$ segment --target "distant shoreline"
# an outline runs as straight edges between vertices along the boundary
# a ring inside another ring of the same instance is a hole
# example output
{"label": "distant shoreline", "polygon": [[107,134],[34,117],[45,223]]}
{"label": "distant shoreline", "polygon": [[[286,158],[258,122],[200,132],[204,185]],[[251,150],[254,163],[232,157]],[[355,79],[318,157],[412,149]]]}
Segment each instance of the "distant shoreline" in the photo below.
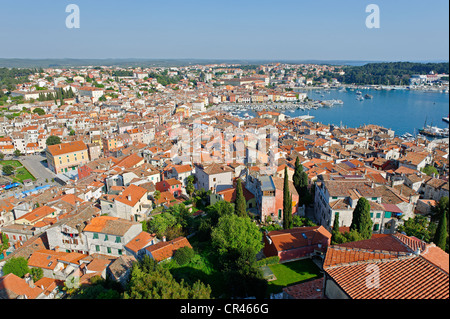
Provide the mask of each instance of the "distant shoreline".
{"label": "distant shoreline", "polygon": [[[183,58],[164,59],[162,58],[107,58],[98,59],[82,58],[39,58],[35,59],[27,58],[0,58],[0,67],[13,68],[36,68],[40,67],[45,68],[75,68],[93,66],[106,66],[129,67],[136,66],[159,67],[181,66],[215,64],[240,64],[244,65],[257,64],[279,63],[292,64],[313,64],[324,65],[361,66],[370,63],[379,63],[400,62],[402,61],[390,61],[358,60],[325,60],[303,59],[293,60],[295,59],[282,59],[278,60],[270,59],[205,59]],[[435,60],[427,60],[425,61],[405,61],[403,62],[422,63],[446,63],[449,61]]]}

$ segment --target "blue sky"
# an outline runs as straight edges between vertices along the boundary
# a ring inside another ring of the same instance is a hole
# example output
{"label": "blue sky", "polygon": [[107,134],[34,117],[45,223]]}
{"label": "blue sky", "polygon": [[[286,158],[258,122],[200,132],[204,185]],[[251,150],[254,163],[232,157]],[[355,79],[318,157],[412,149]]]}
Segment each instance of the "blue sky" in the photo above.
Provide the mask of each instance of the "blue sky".
{"label": "blue sky", "polygon": [[[2,1],[0,3],[0,57],[7,58],[189,58],[212,59],[334,60],[397,61],[448,61],[449,51],[449,0],[418,1],[414,0],[368,0],[322,0],[318,1],[286,0],[230,0],[226,1],[210,0],[148,0],[110,1],[100,0],[58,0]],[[66,6],[72,3],[80,7],[80,29],[66,29],[65,21],[69,13],[65,12]],[[365,12],[366,6],[372,3],[380,7],[380,29],[368,29],[365,24],[366,18],[369,14]]]}

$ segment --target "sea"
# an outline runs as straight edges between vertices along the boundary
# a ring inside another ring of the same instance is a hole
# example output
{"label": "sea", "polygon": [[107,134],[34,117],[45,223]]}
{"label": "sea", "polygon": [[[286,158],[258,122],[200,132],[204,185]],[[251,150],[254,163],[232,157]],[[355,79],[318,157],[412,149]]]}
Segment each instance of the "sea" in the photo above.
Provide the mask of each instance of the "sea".
{"label": "sea", "polygon": [[363,97],[366,93],[374,97],[370,99],[358,100],[356,90],[351,90],[348,88],[344,91],[333,89],[325,90],[321,89],[315,90],[296,91],[307,93],[308,97],[314,100],[342,100],[344,105],[335,105],[330,108],[321,108],[302,111],[300,108],[294,111],[284,111],[285,115],[295,117],[308,114],[315,117],[311,121],[322,123],[327,125],[332,124],[339,126],[356,127],[367,124],[376,124],[394,130],[397,137],[409,132],[414,135],[420,133],[417,131],[425,126],[423,125],[430,125],[442,128],[449,128],[448,124],[441,119],[449,115],[449,94],[447,93],[400,89],[392,90],[359,89]]}

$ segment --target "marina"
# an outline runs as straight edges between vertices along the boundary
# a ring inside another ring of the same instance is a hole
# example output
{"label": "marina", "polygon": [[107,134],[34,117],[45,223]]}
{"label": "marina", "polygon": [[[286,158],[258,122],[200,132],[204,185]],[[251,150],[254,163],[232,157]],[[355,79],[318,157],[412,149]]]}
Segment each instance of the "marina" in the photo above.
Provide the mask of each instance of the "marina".
{"label": "marina", "polygon": [[397,136],[401,136],[406,133],[416,136],[420,134],[418,129],[424,129],[424,120],[427,119],[429,123],[442,123],[433,125],[441,129],[448,128],[448,117],[442,116],[448,114],[449,100],[449,95],[441,91],[433,91],[433,95],[427,90],[410,90],[405,87],[381,87],[361,86],[345,86],[334,88],[295,88],[294,91],[308,94],[304,102],[277,102],[255,103],[223,103],[210,108],[229,112],[242,119],[250,119],[257,116],[257,112],[266,111],[274,111],[283,113],[293,119],[308,114],[314,117],[315,121],[325,124],[330,124],[347,127],[357,127],[367,124],[376,124],[394,130]]}

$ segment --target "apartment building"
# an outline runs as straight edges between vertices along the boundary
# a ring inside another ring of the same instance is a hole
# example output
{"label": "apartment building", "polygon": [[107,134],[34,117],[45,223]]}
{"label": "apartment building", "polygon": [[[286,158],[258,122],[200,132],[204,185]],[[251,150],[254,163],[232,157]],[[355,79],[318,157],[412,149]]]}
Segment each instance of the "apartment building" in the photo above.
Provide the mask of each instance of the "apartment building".
{"label": "apartment building", "polygon": [[88,149],[87,145],[82,141],[75,141],[73,142],[63,143],[55,145],[51,145],[47,146],[46,150],[46,156],[49,169],[56,173],[62,173],[67,172],[70,170],[75,170],[79,167],[89,162],[89,158]]}
{"label": "apartment building", "polygon": [[85,227],[83,232],[87,239],[89,255],[96,253],[117,256],[126,255],[125,246],[140,233],[142,232],[142,224],[135,222],[115,217],[107,216],[99,216],[91,220],[89,224]]}
{"label": "apartment building", "polygon": [[211,190],[212,192],[218,191],[232,187],[232,178],[234,174],[233,169],[223,164],[213,163],[208,165],[198,164],[196,165],[195,174],[197,178],[197,189]]}
{"label": "apartment building", "polygon": [[356,207],[359,198],[364,197],[369,201],[370,207],[370,213],[373,223],[373,232],[378,233],[391,233],[399,219],[404,214],[402,209],[394,204],[384,204],[387,202],[382,199],[384,193],[379,187],[375,187],[374,183],[362,177],[355,176],[347,177],[338,177],[324,180],[321,175],[315,187],[315,197],[314,206],[315,220],[329,230],[331,230],[336,214],[339,213],[339,219],[340,227],[350,227],[353,217],[353,212]]}
{"label": "apartment building", "polygon": [[104,90],[100,88],[92,87],[88,87],[84,86],[86,87],[80,87],[78,91],[81,96],[86,96],[90,98],[95,102],[98,101],[99,98],[104,95]]}

